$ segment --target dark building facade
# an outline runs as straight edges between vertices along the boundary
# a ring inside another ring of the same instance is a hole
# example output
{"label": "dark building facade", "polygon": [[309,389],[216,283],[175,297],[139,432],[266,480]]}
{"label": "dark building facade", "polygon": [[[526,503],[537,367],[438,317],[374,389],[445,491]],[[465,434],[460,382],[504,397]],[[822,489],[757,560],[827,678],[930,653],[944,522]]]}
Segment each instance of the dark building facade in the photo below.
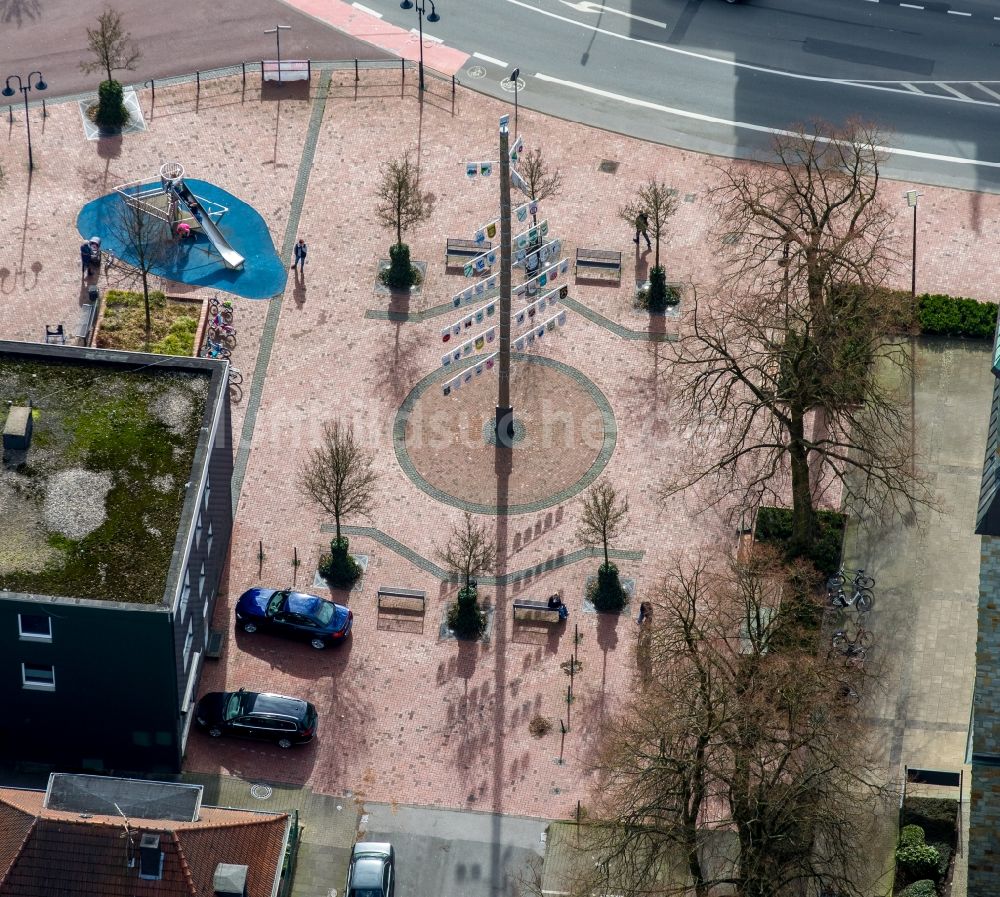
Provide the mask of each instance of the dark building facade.
{"label": "dark building facade", "polygon": [[[173,543],[165,579],[148,585],[160,599],[142,602],[0,590],[0,700],[4,709],[0,723],[0,751],[6,762],[27,762],[98,771],[172,772],[180,769],[217,592],[226,562],[232,525],[231,481],[233,462],[230,407],[225,364],[208,360],[0,341],[0,373],[5,360],[78,367],[96,382],[108,373],[203,380],[204,405],[176,532],[159,534]],[[0,424],[10,399],[0,394]],[[129,545],[114,544],[115,551],[128,550]]]}

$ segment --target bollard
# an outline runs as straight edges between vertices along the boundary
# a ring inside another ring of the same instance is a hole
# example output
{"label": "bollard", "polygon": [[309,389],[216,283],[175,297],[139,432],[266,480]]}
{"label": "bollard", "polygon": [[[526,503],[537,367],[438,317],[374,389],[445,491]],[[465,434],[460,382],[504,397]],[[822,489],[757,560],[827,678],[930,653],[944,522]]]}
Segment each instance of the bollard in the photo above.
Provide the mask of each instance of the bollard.
{"label": "bollard", "polygon": [[9,118],[9,124],[13,124],[12,110],[12,106],[8,106]]}
{"label": "bollard", "polygon": [[456,88],[456,79],[454,74],[453,74],[451,79],[452,85],[452,96],[454,99]]}
{"label": "bollard", "polygon": [[242,71],[242,88],[244,92],[246,89],[246,65],[245,61],[241,63]]}
{"label": "bollard", "polygon": [[44,96],[42,99],[43,114],[43,118],[48,116],[47,115],[46,102]]}
{"label": "bollard", "polygon": [[403,83],[405,84],[405,59],[401,58],[401,74]]}
{"label": "bollard", "polygon": [[196,90],[199,97],[200,97],[200,71],[196,71]]}
{"label": "bollard", "polygon": [[260,577],[262,573],[262,566],[264,558],[263,545],[262,540],[259,540],[258,559],[259,566],[258,577]]}
{"label": "bollard", "polygon": [[356,57],[354,61],[355,63],[355,78],[356,82],[360,80],[359,75],[359,65],[358,60]]}

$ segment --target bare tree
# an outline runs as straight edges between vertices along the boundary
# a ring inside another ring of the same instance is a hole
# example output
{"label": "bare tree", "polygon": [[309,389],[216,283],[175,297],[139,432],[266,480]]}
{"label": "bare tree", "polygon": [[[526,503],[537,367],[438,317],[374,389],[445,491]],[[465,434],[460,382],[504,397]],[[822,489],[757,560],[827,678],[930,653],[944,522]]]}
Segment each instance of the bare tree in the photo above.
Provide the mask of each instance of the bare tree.
{"label": "bare tree", "polygon": [[461,524],[456,525],[446,546],[437,550],[437,557],[451,573],[462,578],[466,592],[471,591],[471,582],[473,577],[492,569],[496,560],[496,549],[494,539],[489,533],[484,523],[477,523],[470,512],[465,512]]}
{"label": "bare tree", "polygon": [[678,205],[677,191],[661,182],[651,179],[637,190],[636,197],[619,209],[619,216],[633,227],[639,214],[644,212],[648,221],[648,229],[653,236],[655,243],[655,255],[654,268],[662,268],[660,254],[660,240],[666,236],[668,221],[675,214]]}
{"label": "bare tree", "polygon": [[609,542],[621,534],[627,521],[629,510],[627,496],[619,496],[614,486],[606,479],[591,488],[584,500],[582,516],[577,535],[585,545],[592,546],[601,545],[603,549],[605,567],[610,567]]}
{"label": "bare tree", "polygon": [[324,423],[321,444],[310,451],[299,472],[299,490],[335,518],[335,544],[343,544],[341,533],[341,519],[347,516],[369,514],[373,505],[377,475],[372,466],[373,454],[357,439],[352,425],[336,420]]}
{"label": "bare tree", "polygon": [[[518,166],[518,171],[525,183],[528,197],[532,200],[539,201],[557,196],[563,186],[559,168],[551,169],[544,159],[541,148],[536,147],[523,155]],[[533,224],[537,224],[537,215],[533,215]]]}
{"label": "bare tree", "polygon": [[122,250],[122,261],[128,267],[125,277],[141,288],[145,313],[145,350],[149,351],[152,335],[150,292],[150,279],[154,272],[162,267],[167,260],[173,248],[168,224],[162,219],[148,213],[139,207],[120,200],[113,221],[114,235]]}
{"label": "bare tree", "polygon": [[379,202],[376,208],[376,217],[380,224],[388,229],[395,230],[397,247],[403,245],[403,234],[411,227],[425,220],[430,215],[431,205],[429,195],[420,191],[418,170],[407,153],[401,160],[391,160],[383,164],[380,181],[377,192]]}
{"label": "bare tree", "polygon": [[596,813],[603,822],[586,841],[591,867],[602,878],[614,870],[613,892],[626,895],[735,893],[749,897],[785,897],[828,890],[851,897],[867,894],[879,873],[867,867],[866,841],[890,791],[877,760],[877,751],[854,696],[867,690],[869,679],[857,668],[846,668],[816,649],[815,640],[787,637],[787,630],[796,626],[794,615],[785,611],[790,585],[772,558],[757,553],[749,563],[696,563],[670,573],[656,595],[648,643],[649,667],[628,707],[606,726],[596,765],[600,777]]}
{"label": "bare tree", "polygon": [[680,426],[686,430],[692,455],[687,469],[666,484],[667,495],[710,477],[720,489],[716,496],[736,495],[738,508],[755,507],[766,499],[782,504],[790,486],[793,521],[792,553],[807,554],[817,534],[815,506],[822,488],[839,480],[850,503],[879,513],[926,500],[926,493],[913,474],[908,403],[899,385],[909,383],[911,359],[896,337],[903,310],[880,284],[895,259],[886,239],[890,218],[876,197],[879,158],[876,132],[857,125],[847,131],[777,138],[778,166],[752,168],[737,162],[726,169],[727,183],[716,191],[722,229],[734,237],[721,245],[726,272],[716,296],[701,302],[695,292],[689,325],[676,345],[672,377]]}
{"label": "bare tree", "polygon": [[94,56],[93,60],[81,63],[81,69],[86,73],[103,70],[107,76],[107,81],[114,81],[113,72],[117,70],[133,70],[141,57],[141,51],[133,40],[130,33],[124,30],[122,23],[122,14],[108,6],[98,17],[96,28],[87,28],[88,48]]}

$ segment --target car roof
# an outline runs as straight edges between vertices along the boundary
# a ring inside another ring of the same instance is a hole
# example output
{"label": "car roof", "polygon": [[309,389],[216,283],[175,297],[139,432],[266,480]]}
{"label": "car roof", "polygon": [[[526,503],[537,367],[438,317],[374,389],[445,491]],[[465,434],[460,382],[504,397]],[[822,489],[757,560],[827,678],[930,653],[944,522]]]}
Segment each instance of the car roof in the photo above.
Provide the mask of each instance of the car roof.
{"label": "car roof", "polygon": [[306,711],[307,702],[301,699],[269,693],[249,693],[248,712],[255,713],[268,713],[299,717],[303,716]]}
{"label": "car roof", "polygon": [[375,855],[367,854],[360,857],[355,857],[354,869],[351,882],[352,888],[362,888],[381,887],[383,871],[386,858],[384,855]]}
{"label": "car roof", "polygon": [[286,606],[289,612],[308,615],[314,615],[319,608],[324,604],[334,604],[319,597],[297,592],[290,592],[287,597],[286,602]]}

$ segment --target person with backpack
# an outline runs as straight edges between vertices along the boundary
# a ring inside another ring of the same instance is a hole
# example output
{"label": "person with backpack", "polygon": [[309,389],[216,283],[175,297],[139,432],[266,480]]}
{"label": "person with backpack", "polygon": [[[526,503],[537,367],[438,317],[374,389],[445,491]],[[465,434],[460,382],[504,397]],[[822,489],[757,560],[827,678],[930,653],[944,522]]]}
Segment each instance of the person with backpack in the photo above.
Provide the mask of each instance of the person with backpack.
{"label": "person with backpack", "polygon": [[644,211],[640,211],[637,215],[635,221],[636,234],[633,240],[638,246],[640,235],[644,237],[647,244],[647,249],[651,249],[651,243],[648,234],[648,217]]}
{"label": "person with backpack", "polygon": [[294,261],[292,265],[292,269],[299,268],[299,270],[304,272],[304,266],[307,254],[307,244],[303,238],[299,238],[294,248]]}

